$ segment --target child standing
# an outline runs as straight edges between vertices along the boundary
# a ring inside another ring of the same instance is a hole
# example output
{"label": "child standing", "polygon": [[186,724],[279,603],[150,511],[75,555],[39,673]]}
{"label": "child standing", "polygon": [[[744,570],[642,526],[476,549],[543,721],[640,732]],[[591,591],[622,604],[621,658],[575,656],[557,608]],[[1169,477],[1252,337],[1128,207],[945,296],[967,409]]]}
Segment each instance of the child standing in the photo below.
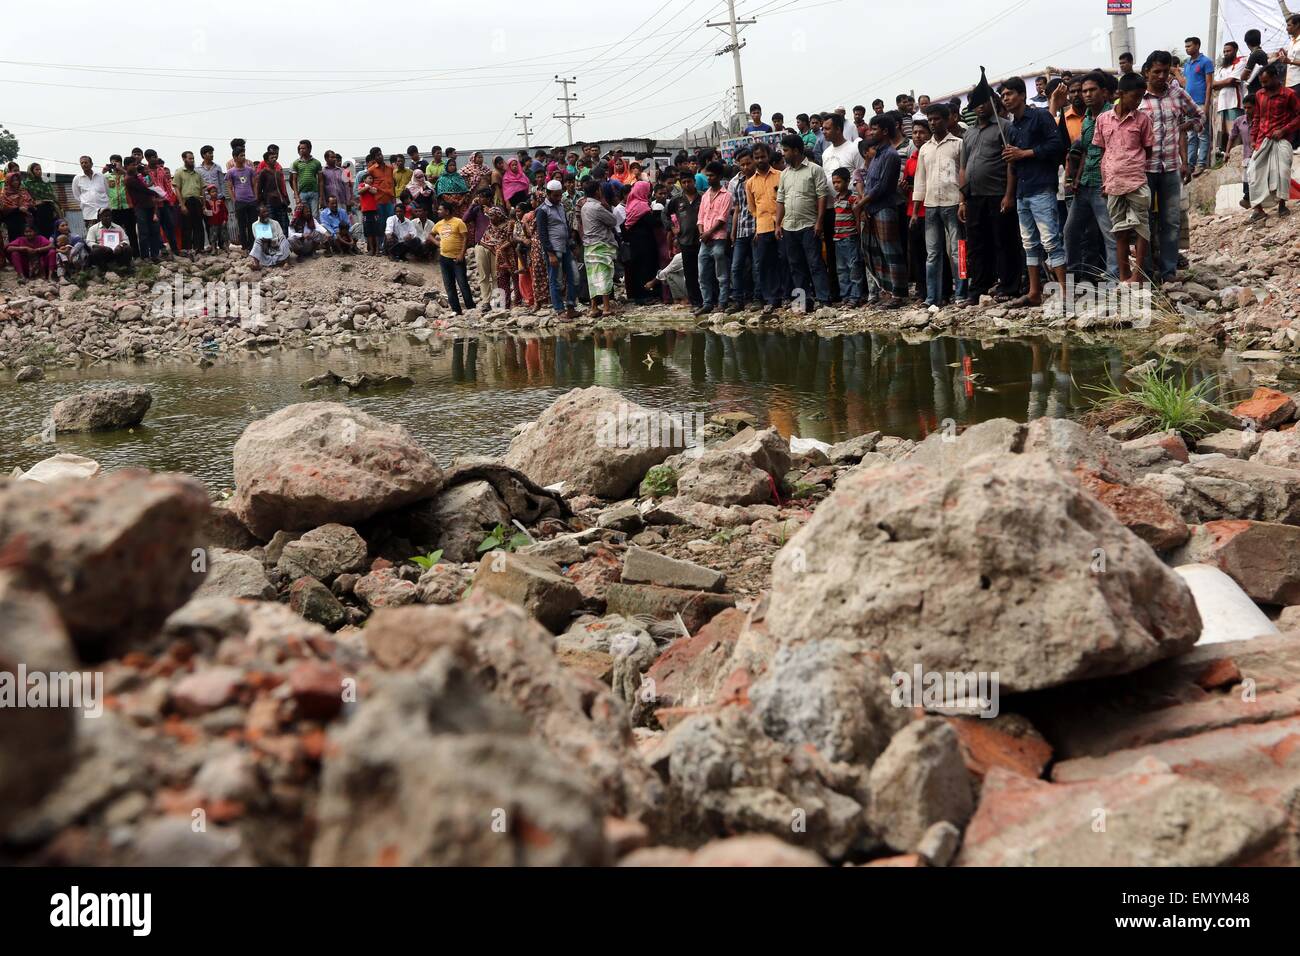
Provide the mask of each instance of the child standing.
{"label": "child standing", "polygon": [[203,207],[203,211],[209,247],[213,250],[227,251],[229,246],[228,223],[228,211],[226,203],[215,185],[207,185],[206,196]]}
{"label": "child standing", "polygon": [[1136,233],[1136,262],[1140,265],[1146,259],[1150,238],[1149,216],[1151,204],[1151,194],[1146,175],[1146,165],[1154,145],[1154,132],[1150,115],[1138,109],[1147,86],[1141,75],[1132,72],[1119,79],[1119,104],[1112,110],[1104,112],[1096,118],[1092,145],[1102,150],[1101,167],[1103,190],[1116,239],[1119,282],[1136,285],[1129,256],[1132,237]]}
{"label": "child standing", "polygon": [[858,198],[849,191],[851,174],[848,168],[842,167],[833,171],[832,178],[835,220],[833,237],[839,284],[847,308],[857,308],[861,305],[864,274],[856,212]]}
{"label": "child standing", "polygon": [[381,220],[379,209],[378,192],[370,173],[362,174],[357,190],[363,221],[363,229],[368,255],[374,256],[379,255],[379,244],[383,236],[384,224]]}
{"label": "child standing", "polygon": [[1242,175],[1243,197],[1239,204],[1245,209],[1250,209],[1249,186],[1247,172],[1253,149],[1253,134],[1252,129],[1256,116],[1256,101],[1255,94],[1251,93],[1246,95],[1243,101],[1245,112],[1232,123],[1225,152],[1230,155],[1234,142],[1240,142],[1242,146]]}

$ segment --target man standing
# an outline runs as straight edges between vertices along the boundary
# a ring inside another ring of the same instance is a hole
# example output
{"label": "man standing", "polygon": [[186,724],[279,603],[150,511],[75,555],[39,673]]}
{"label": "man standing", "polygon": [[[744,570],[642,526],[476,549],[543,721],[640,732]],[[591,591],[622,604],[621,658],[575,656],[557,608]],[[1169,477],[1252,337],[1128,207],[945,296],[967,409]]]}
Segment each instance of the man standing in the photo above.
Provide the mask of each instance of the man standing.
{"label": "man standing", "polygon": [[1191,179],[1191,171],[1180,145],[1182,133],[1200,129],[1202,122],[1202,111],[1185,91],[1169,82],[1173,59],[1167,51],[1156,50],[1149,56],[1144,71],[1147,89],[1139,108],[1150,115],[1153,129],[1154,145],[1147,166],[1152,204],[1152,237],[1158,248],[1152,252],[1159,259],[1152,274],[1162,281],[1172,280],[1177,272],[1182,189]]}
{"label": "man standing", "polygon": [[1061,289],[1066,286],[1065,256],[1057,205],[1058,173],[1064,150],[1063,142],[1048,110],[1028,108],[1024,80],[1014,75],[1003,83],[1001,93],[1004,106],[1012,120],[1008,133],[1008,145],[1003,152],[1004,160],[1015,164],[1016,204],[1029,281],[1028,293],[1012,302],[1015,307],[1042,305],[1042,284],[1040,269],[1044,259]]}
{"label": "man standing", "polygon": [[107,181],[102,173],[94,169],[91,157],[83,155],[79,160],[81,172],[74,177],[72,184],[73,201],[80,207],[84,223],[89,226],[99,220],[99,211],[110,207]]}
{"label": "man standing", "polygon": [[203,205],[206,189],[203,178],[196,168],[194,154],[186,150],[182,155],[183,166],[175,175],[173,183],[177,195],[182,228],[182,239],[191,259],[204,250],[206,238],[206,226],[203,214]]}
{"label": "man standing", "polygon": [[765,302],[764,315],[774,314],[780,297],[780,251],[777,230],[777,195],[781,174],[771,167],[769,148],[760,142],[752,148],[754,170],[745,181],[745,201],[750,215],[754,221],[754,257],[755,295]]}
{"label": "man standing", "polygon": [[226,174],[235,208],[237,227],[241,245],[245,251],[251,250],[253,242],[252,225],[258,216],[258,208],[256,190],[256,174],[254,169],[247,161],[244,149],[240,148],[232,158],[233,165],[226,170]]}
{"label": "man standing", "polygon": [[1259,74],[1269,63],[1269,56],[1262,48],[1262,40],[1261,31],[1257,29],[1246,30],[1244,37],[1249,53],[1246,59],[1246,64],[1243,76],[1247,93],[1256,93],[1260,87]]}
{"label": "man standing", "polygon": [[955,282],[954,305],[962,309],[967,303],[967,280],[959,275],[959,208],[961,200],[959,182],[962,142],[947,130],[951,115],[946,104],[931,104],[926,111],[933,137],[920,149],[914,180],[913,201],[923,204],[925,209],[926,265],[926,306],[936,308],[944,304],[947,290],[943,286],[944,273],[943,258],[947,255]]}
{"label": "man standing", "polygon": [[1216,120],[1214,128],[1207,133],[1215,138],[1215,159],[1222,159],[1226,154],[1226,146],[1231,126],[1244,111],[1244,77],[1247,69],[1248,61],[1238,55],[1238,45],[1232,41],[1227,41],[1224,45],[1222,57],[1211,81],[1209,99],[1213,100],[1213,112],[1208,114]]}
{"label": "man standing", "polygon": [[890,298],[881,302],[881,307],[887,309],[899,308],[907,298],[908,288],[905,249],[901,233],[902,207],[906,200],[898,191],[902,167],[902,160],[893,144],[897,131],[897,124],[892,114],[879,113],[872,117],[868,130],[869,150],[872,156],[862,178],[862,197],[859,206],[859,219],[864,213],[869,219],[869,233],[868,252],[874,249],[880,279]]}
{"label": "man standing", "polygon": [[698,314],[714,311],[722,312],[729,298],[730,258],[728,252],[728,227],[731,211],[731,192],[723,187],[721,179],[724,169],[721,162],[714,160],[706,165],[705,172],[709,187],[702,197],[698,219],[700,236],[699,265],[699,277],[703,302]]}
{"label": "man standing", "polygon": [[209,187],[216,189],[217,196],[224,200],[227,194],[225,171],[221,165],[214,162],[214,147],[210,145],[203,145],[200,150],[200,160],[197,169],[203,181],[205,189],[205,199]]}
{"label": "man standing", "polygon": [[1249,192],[1254,209],[1247,222],[1254,224],[1266,218],[1263,204],[1276,200],[1278,205],[1278,218],[1290,215],[1286,203],[1289,197],[1291,177],[1292,138],[1300,129],[1300,98],[1293,89],[1283,86],[1279,78],[1279,70],[1275,67],[1261,73],[1261,91],[1255,95],[1255,121],[1253,132],[1253,150],[1248,170]]}
{"label": "man standing", "polygon": [[311,155],[312,145],[308,139],[302,139],[298,145],[298,157],[291,166],[290,184],[300,202],[314,217],[319,210],[319,201],[320,195],[319,176],[322,169],[321,163]]}
{"label": "man standing", "polygon": [[1290,39],[1287,48],[1278,51],[1274,56],[1274,61],[1282,63],[1286,68],[1285,85],[1293,90],[1300,92],[1300,14],[1291,14],[1286,21],[1286,30]]}
{"label": "man standing", "polygon": [[750,122],[746,125],[742,131],[743,135],[748,135],[758,133],[763,134],[773,132],[772,127],[762,121],[762,109],[760,105],[756,103],[749,107]]}
{"label": "man standing", "polygon": [[[578,278],[575,264],[570,246],[571,234],[567,214],[562,202],[563,185],[561,181],[552,179],[546,183],[547,200],[537,209],[535,216],[535,227],[547,260],[548,281],[552,305],[557,315],[570,319],[576,318]],[[563,296],[560,289],[561,268],[565,284]]]}
{"label": "man standing", "polygon": [[1119,67],[1119,77],[1135,72],[1134,67],[1134,58],[1131,52],[1126,51],[1121,53],[1118,59]]}
{"label": "man standing", "polygon": [[[1210,84],[1215,72],[1213,61],[1201,52],[1201,42],[1199,37],[1188,37],[1185,41],[1187,59],[1183,66],[1183,89],[1197,106],[1210,113]],[[1207,126],[1187,133],[1187,159],[1193,175],[1198,176],[1208,169],[1211,140],[1214,132]]]}
{"label": "man standing", "polygon": [[830,190],[826,175],[821,167],[807,160],[801,137],[792,134],[782,139],[781,146],[786,168],[781,172],[777,193],[776,234],[789,263],[796,294],[803,293],[805,312],[813,312],[813,307],[809,292],[814,293],[818,306],[830,306],[830,290],[826,268],[819,248]]}
{"label": "man standing", "polygon": [[[847,168],[852,178],[865,164],[856,142],[850,142],[846,136],[846,122],[844,116],[838,113],[830,113],[823,119],[823,131],[827,144],[822,153],[821,165],[826,175],[828,196],[833,195],[832,173],[839,168]],[[834,239],[835,211],[833,203],[827,202],[821,226],[824,259],[829,265],[836,262]],[[838,280],[838,269],[828,268],[828,283],[832,302],[839,301],[841,293]]]}
{"label": "man standing", "polygon": [[703,300],[699,282],[698,265],[700,237],[698,225],[701,197],[696,186],[694,174],[688,173],[682,176],[680,184],[681,195],[674,197],[665,211],[668,226],[681,253],[689,300],[694,310],[700,310]]}
{"label": "man standing", "polygon": [[759,298],[757,262],[754,247],[756,222],[747,202],[746,182],[754,171],[753,152],[748,148],[742,148],[733,156],[739,171],[729,182],[727,187],[731,197],[731,224],[732,246],[730,288],[730,301],[725,309],[728,314],[738,313],[747,306],[751,299],[757,304]]}
{"label": "man standing", "polygon": [[1041,75],[1035,78],[1035,87],[1036,91],[1035,95],[1028,100],[1028,105],[1034,107],[1046,109],[1049,105],[1049,99],[1047,90],[1048,82],[1048,77],[1045,75]]}
{"label": "man standing", "polygon": [[330,149],[325,154],[325,165],[320,171],[319,183],[321,190],[321,200],[323,204],[330,198],[335,199],[338,207],[345,210],[351,210],[353,203],[352,186],[345,174],[345,170],[339,165],[339,155]]}
{"label": "man standing", "polygon": [[977,88],[970,97],[976,120],[963,136],[961,152],[961,174],[962,198],[957,217],[966,225],[970,300],[977,303],[983,294],[990,294],[1001,303],[1019,294],[1023,262],[1016,210],[1014,173],[1001,154],[1010,123],[996,115],[993,90]]}
{"label": "man standing", "polygon": [[123,229],[135,254],[139,255],[136,228],[136,217],[126,185],[126,174],[122,157],[114,153],[104,171],[110,206],[113,212],[113,223]]}
{"label": "man standing", "polygon": [[157,207],[160,197],[150,188],[141,172],[137,158],[133,155],[126,161],[124,178],[125,186],[136,217],[136,232],[140,241],[139,254],[141,258],[147,258],[156,263],[160,261],[161,255],[162,239],[157,218]]}
{"label": "man standing", "polygon": [[1092,144],[1098,117],[1114,108],[1104,78],[1100,73],[1090,73],[1083,79],[1083,97],[1085,112],[1078,152],[1080,168],[1074,190],[1074,197],[1065,228],[1067,271],[1079,274],[1085,262],[1085,252],[1096,239],[1097,230],[1105,252],[1105,264],[1107,279],[1117,279],[1116,237],[1113,231],[1103,187],[1101,168],[1102,150]]}

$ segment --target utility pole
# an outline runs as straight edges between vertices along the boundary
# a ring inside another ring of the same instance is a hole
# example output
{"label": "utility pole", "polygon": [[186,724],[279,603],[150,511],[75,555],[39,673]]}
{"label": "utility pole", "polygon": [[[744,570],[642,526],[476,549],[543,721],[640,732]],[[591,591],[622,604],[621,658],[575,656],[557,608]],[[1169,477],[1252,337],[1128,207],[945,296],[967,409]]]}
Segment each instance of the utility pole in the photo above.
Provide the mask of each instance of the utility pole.
{"label": "utility pole", "polygon": [[1128,24],[1128,15],[1111,15],[1111,29],[1110,42],[1113,66],[1117,71],[1119,67],[1119,58],[1122,53],[1127,52],[1134,55],[1132,38]]}
{"label": "utility pole", "polygon": [[585,114],[572,114],[570,104],[578,99],[576,95],[570,96],[568,90],[569,84],[576,84],[576,78],[563,78],[557,75],[554,82],[563,86],[564,95],[556,99],[563,102],[565,111],[563,114],[555,114],[553,118],[563,120],[566,124],[568,139],[566,146],[574,144],[572,120],[585,118]]}
{"label": "utility pole", "polygon": [[723,29],[729,32],[730,43],[714,54],[719,56],[728,52],[732,53],[735,75],[736,114],[742,117],[748,111],[744,93],[740,51],[746,44],[739,39],[739,26],[756,24],[755,18],[737,20],[734,0],[728,0],[728,20],[724,22],[708,22],[705,27]]}
{"label": "utility pole", "polygon": [[1210,16],[1207,51],[1210,58],[1217,62],[1219,55],[1218,48],[1219,0],[1210,0]]}
{"label": "utility pole", "polygon": [[518,114],[514,114],[514,118],[523,122],[523,131],[519,135],[523,136],[526,149],[530,148],[531,144],[530,139],[531,134],[528,128],[528,122],[533,118],[533,114],[528,114],[524,115]]}

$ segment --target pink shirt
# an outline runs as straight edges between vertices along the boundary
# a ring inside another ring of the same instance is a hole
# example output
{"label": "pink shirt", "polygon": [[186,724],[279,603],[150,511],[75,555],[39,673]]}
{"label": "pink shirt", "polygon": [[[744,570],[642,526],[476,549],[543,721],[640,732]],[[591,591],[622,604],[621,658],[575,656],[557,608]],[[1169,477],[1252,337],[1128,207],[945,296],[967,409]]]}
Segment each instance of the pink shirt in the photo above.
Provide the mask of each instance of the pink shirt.
{"label": "pink shirt", "polygon": [[[701,241],[714,241],[727,239],[726,224],[731,212],[732,198],[729,190],[725,188],[715,190],[711,188],[702,194],[697,220]],[[720,223],[724,228],[717,229]]]}
{"label": "pink shirt", "polygon": [[1124,195],[1134,192],[1147,185],[1147,150],[1155,145],[1152,120],[1146,112],[1138,110],[1121,117],[1113,108],[1097,117],[1092,144],[1104,150],[1101,161],[1103,193],[1107,195]]}

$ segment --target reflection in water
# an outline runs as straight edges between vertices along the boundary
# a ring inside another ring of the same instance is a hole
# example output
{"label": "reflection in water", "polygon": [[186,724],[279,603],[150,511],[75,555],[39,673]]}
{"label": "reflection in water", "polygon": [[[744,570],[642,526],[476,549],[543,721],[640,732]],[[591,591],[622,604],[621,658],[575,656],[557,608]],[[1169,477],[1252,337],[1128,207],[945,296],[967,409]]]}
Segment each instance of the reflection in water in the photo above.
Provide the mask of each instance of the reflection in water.
{"label": "reflection in water", "polygon": [[[747,332],[736,337],[692,329],[639,332],[574,330],[547,337],[436,338],[424,343],[403,337],[366,344],[366,348],[273,351],[204,368],[196,364],[122,364],[52,372],[45,383],[0,385],[0,466],[28,465],[58,450],[87,454],[111,468],[130,464],[191,472],[215,485],[229,486],[231,447],[246,424],[294,401],[341,400],[383,419],[401,423],[445,464],[458,454],[500,454],[514,426],[533,417],[568,389],[597,384],[619,389],[632,401],[674,412],[746,411],[790,435],[837,441],[873,430],[918,439],[940,428],[948,418],[964,425],[1000,416],[1019,420],[1079,414],[1089,404],[1085,386],[1119,378],[1127,364],[1118,348],[1031,340],[945,338],[909,343],[899,336],[875,332],[825,337],[812,332]],[[23,439],[38,432],[52,403],[86,387],[145,383],[156,396],[145,427],[129,432],[58,436],[56,446],[24,446]],[[344,375],[362,370],[410,375],[413,387],[355,396],[341,390],[303,391],[298,383],[329,368]],[[1208,364],[1192,370],[1197,379],[1222,371]]]}

